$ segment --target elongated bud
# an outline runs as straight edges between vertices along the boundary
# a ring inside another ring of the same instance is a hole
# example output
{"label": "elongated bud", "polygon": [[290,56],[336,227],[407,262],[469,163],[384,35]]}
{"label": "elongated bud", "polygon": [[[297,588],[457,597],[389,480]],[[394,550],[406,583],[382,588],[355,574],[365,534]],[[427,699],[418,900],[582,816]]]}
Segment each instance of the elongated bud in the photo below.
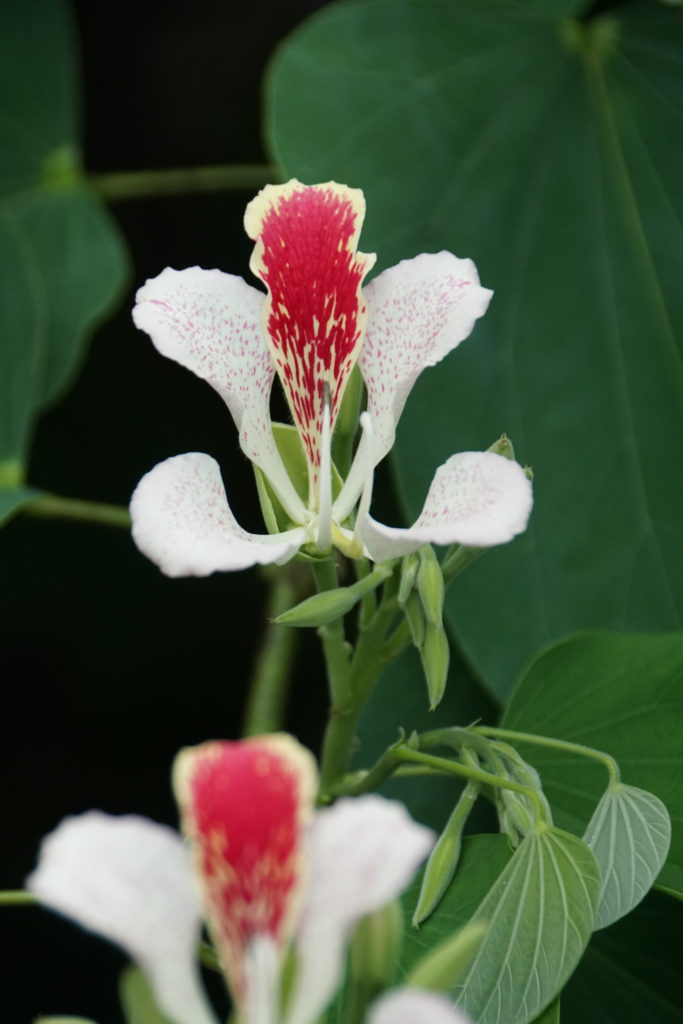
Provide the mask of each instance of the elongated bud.
{"label": "elongated bud", "polygon": [[481,944],[489,927],[487,922],[479,921],[471,921],[459,931],[434,948],[419,961],[404,981],[408,986],[425,988],[440,991],[449,992],[468,968]]}
{"label": "elongated bud", "polygon": [[517,832],[524,836],[528,834],[533,828],[534,824],[534,817],[528,808],[528,801],[523,795],[519,795],[509,790],[501,790],[501,800],[508,814],[509,821]]}
{"label": "elongated bud", "polygon": [[355,931],[350,950],[350,965],[353,978],[363,984],[377,990],[384,988],[392,981],[402,945],[404,928],[401,904],[399,900],[394,900],[381,909],[363,918]]}
{"label": "elongated bud", "polygon": [[430,710],[434,710],[440,702],[444,694],[447,681],[449,662],[449,645],[447,636],[443,627],[437,628],[427,621],[425,632],[424,641],[420,651],[424,674],[426,679],[429,698]]}
{"label": "elongated bud", "polygon": [[514,449],[512,443],[506,434],[502,434],[500,438],[491,445],[488,450],[490,452],[501,455],[506,458],[511,460],[515,459]]}
{"label": "elongated bud", "polygon": [[466,785],[442,833],[432,851],[425,868],[419,898],[412,920],[413,925],[417,926],[434,912],[451,882],[459,860],[461,850],[463,829],[480,789],[478,784],[470,781]]}
{"label": "elongated bud", "polygon": [[360,598],[349,586],[322,592],[314,595],[276,617],[273,622],[277,624],[299,627],[319,627],[330,623],[344,616],[356,605]]}
{"label": "elongated bud", "polygon": [[418,650],[422,649],[425,633],[425,618],[422,604],[417,593],[413,592],[404,607],[404,613],[410,628],[413,643]]}
{"label": "elongated bud", "polygon": [[445,589],[441,568],[432,547],[428,545],[419,550],[420,562],[417,574],[417,587],[428,622],[436,628],[440,628],[442,624],[442,614]]}
{"label": "elongated bud", "polygon": [[418,551],[405,555],[402,560],[400,583],[398,595],[398,602],[401,607],[404,607],[412,593],[416,582],[420,559]]}

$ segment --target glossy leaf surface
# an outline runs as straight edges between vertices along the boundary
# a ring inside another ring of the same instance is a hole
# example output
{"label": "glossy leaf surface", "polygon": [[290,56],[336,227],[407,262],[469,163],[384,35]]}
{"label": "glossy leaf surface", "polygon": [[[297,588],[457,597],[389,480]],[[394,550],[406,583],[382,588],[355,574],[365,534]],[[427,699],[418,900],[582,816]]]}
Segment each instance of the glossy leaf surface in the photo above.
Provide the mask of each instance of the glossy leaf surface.
{"label": "glossy leaf surface", "polygon": [[[269,135],[274,152],[287,172],[310,182],[333,178],[364,188],[369,206],[362,245],[378,252],[380,268],[422,251],[445,249],[475,258],[483,283],[496,291],[490,311],[459,350],[420,380],[405,410],[395,451],[408,521],[418,512],[435,468],[454,450],[483,449],[505,429],[520,459],[534,465],[537,504],[526,536],[480,560],[453,588],[447,603],[449,620],[476,668],[498,696],[505,697],[522,666],[543,644],[582,627],[657,630],[679,627],[683,601],[683,546],[680,542],[683,467],[675,441],[683,428],[683,289],[683,147],[683,23],[678,10],[653,3],[627,3],[584,23],[565,20],[579,4],[515,4],[497,0],[357,0],[329,6],[302,26],[279,51],[270,77]],[[491,630],[490,594],[496,593],[495,630]]]}
{"label": "glossy leaf surface", "polygon": [[[654,794],[664,803],[672,819],[672,841],[668,858],[658,878],[659,885],[683,893],[683,634],[629,636],[599,633],[578,635],[549,648],[531,665],[514,692],[501,724],[506,728],[568,740],[612,754],[620,766],[623,782]],[[539,771],[557,823],[578,834],[583,834],[605,787],[605,772],[599,763],[558,750],[516,743],[521,752]]]}

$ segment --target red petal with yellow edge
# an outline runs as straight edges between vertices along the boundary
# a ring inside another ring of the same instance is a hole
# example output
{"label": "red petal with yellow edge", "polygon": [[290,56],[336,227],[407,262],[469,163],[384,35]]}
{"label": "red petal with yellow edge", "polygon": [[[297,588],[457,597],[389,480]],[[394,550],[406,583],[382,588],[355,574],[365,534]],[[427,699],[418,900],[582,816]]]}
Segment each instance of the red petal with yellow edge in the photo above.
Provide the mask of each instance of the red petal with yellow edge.
{"label": "red petal with yellow edge", "polygon": [[375,262],[375,256],[355,252],[366,208],[362,191],[332,182],[307,187],[293,180],[284,185],[268,186],[248,205],[245,216],[245,230],[256,243],[250,265],[253,272],[265,283],[270,293],[265,308],[265,324],[271,350],[295,422],[299,430],[314,481],[319,464],[324,382],[329,384],[333,425],[348,377],[357,359],[365,331],[367,307],[360,290],[363,278]]}
{"label": "red petal with yellow edge", "polygon": [[180,751],[174,766],[174,789],[181,812],[183,830],[193,844],[196,870],[200,881],[207,921],[235,999],[241,1002],[244,997],[244,956],[249,943],[255,936],[269,936],[280,949],[289,938],[298,908],[305,865],[303,858],[302,832],[311,815],[318,776],[313,757],[290,736],[278,734],[233,742],[214,741]]}

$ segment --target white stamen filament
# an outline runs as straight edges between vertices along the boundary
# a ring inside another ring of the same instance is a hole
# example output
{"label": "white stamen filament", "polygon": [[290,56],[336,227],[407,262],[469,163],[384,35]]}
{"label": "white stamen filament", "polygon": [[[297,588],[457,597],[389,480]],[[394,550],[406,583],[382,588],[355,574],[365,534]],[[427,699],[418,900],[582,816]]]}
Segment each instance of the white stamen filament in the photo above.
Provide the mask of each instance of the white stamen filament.
{"label": "white stamen filament", "polygon": [[319,476],[318,515],[318,545],[321,550],[326,550],[331,546],[332,540],[332,475],[331,452],[331,408],[330,389],[328,383],[323,384],[323,403]]}
{"label": "white stamen filament", "polygon": [[374,474],[373,449],[373,429],[371,415],[366,411],[360,415],[360,424],[366,444],[363,487],[357,512],[354,533],[354,540],[362,541],[360,530],[363,522],[368,515],[372,497]]}

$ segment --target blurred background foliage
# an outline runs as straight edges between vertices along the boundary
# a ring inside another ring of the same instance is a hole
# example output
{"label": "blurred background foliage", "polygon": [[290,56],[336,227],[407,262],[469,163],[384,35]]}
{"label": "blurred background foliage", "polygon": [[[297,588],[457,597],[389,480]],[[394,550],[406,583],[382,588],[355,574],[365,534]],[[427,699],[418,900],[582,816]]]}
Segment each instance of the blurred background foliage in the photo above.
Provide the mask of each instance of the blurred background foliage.
{"label": "blurred background foliage", "polygon": [[[306,182],[334,178],[365,189],[369,210],[361,248],[378,253],[380,268],[424,251],[446,248],[476,260],[483,283],[497,292],[489,313],[458,352],[419,381],[400,425],[393,477],[385,470],[377,500],[388,522],[418,513],[434,468],[453,451],[485,448],[505,430],[536,475],[536,508],[528,535],[480,560],[452,589],[447,613],[453,638],[452,681],[438,721],[494,720],[527,662],[545,645],[581,628],[660,632],[680,627],[683,595],[681,508],[683,192],[683,27],[680,9],[648,0],[587,4],[571,0],[359,0],[330,4],[306,0],[255,0],[248,7],[210,0],[140,4],[5,0],[0,21],[0,516],[40,490],[124,506],[140,475],[161,459],[186,450],[208,451],[220,461],[238,520],[259,528],[255,488],[221,401],[206,385],[158,355],[129,319],[135,288],[166,266],[213,266],[246,276],[250,245],[242,229],[243,206],[254,190],[103,202],[97,176],[117,171],[273,161]],[[3,886],[19,886],[33,861],[38,839],[65,814],[93,806],[175,820],[166,773],[179,745],[239,732],[248,675],[262,634],[265,592],[256,572],[170,582],[137,553],[126,532],[19,515],[0,534],[3,593],[3,792],[11,839],[3,870]],[[16,909],[0,916],[15,953],[11,993],[16,1019],[69,1009],[75,980],[80,987],[78,1013],[113,1022],[110,979],[123,961],[111,950],[40,912]],[[363,762],[395,738],[398,726],[432,726],[416,660],[408,655],[379,686],[363,723]],[[302,642],[286,726],[316,750],[327,705],[314,636]],[[438,825],[453,788],[410,782],[397,789],[430,822]],[[680,656],[652,686],[673,686],[680,716]],[[535,705],[516,696],[509,721],[527,728]],[[574,1005],[585,1011],[588,982],[574,982]],[[673,931],[669,904],[656,920],[663,936]],[[666,753],[679,766],[680,742]],[[657,1020],[679,1019],[668,1007]]]}

